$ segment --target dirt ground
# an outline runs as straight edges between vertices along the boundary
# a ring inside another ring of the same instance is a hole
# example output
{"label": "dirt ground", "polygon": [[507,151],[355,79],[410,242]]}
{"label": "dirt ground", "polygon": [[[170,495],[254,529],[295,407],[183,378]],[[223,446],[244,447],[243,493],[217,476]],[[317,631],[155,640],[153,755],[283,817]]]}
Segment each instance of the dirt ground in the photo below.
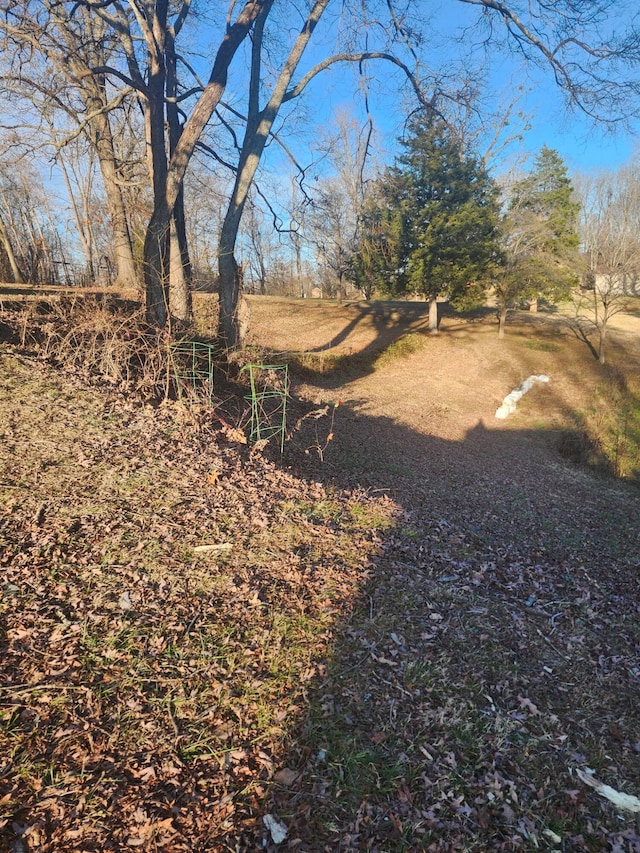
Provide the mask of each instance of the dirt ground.
{"label": "dirt ground", "polygon": [[[255,297],[251,300],[252,320],[251,340],[275,350],[300,350],[347,357],[347,376],[315,381],[321,393],[310,382],[300,390],[318,399],[330,389],[351,402],[355,411],[387,418],[423,433],[458,442],[479,426],[490,432],[566,426],[568,416],[589,406],[597,387],[610,374],[600,366],[569,312],[558,314],[516,312],[510,315],[506,338],[499,341],[494,313],[487,309],[470,322],[443,310],[438,336],[427,335],[428,310],[425,303],[348,303],[341,307],[317,301],[311,306],[304,302]],[[607,352],[610,365],[640,366],[640,314],[620,314],[612,319]],[[505,396],[530,375],[548,374],[549,384],[538,384],[521,402],[515,414],[503,422],[495,419],[495,412]],[[416,352],[384,362],[379,356],[407,335],[416,341]]]}
{"label": "dirt ground", "polygon": [[[346,355],[336,375],[317,375],[298,384],[297,392],[317,403],[341,400],[335,419],[334,438],[319,476],[391,497],[404,512],[404,529],[371,588],[371,609],[399,636],[415,636],[432,618],[430,608],[447,605],[451,618],[448,636],[437,639],[432,653],[446,661],[442,674],[449,719],[443,739],[448,740],[470,689],[492,697],[509,683],[521,702],[530,699],[572,722],[560,737],[583,746],[552,758],[543,744],[548,732],[529,755],[539,755],[538,769],[513,772],[555,774],[559,786],[575,755],[607,755],[610,778],[624,779],[636,791],[640,785],[633,746],[625,759],[610,741],[612,710],[626,732],[637,725],[627,717],[638,689],[637,651],[627,646],[636,676],[615,687],[604,682],[576,646],[584,641],[579,625],[588,625],[588,641],[612,653],[613,636],[630,638],[625,627],[600,618],[614,603],[626,626],[638,610],[637,585],[640,533],[640,496],[636,488],[595,472],[563,452],[563,438],[591,422],[600,427],[608,418],[606,393],[617,384],[632,396],[624,381],[640,371],[640,317],[635,313],[613,318],[605,367],[594,358],[593,340],[585,336],[568,312],[536,315],[520,312],[511,316],[505,339],[498,340],[495,317],[489,310],[464,321],[444,311],[438,336],[426,335],[427,310],[424,303],[297,307],[287,314],[281,305],[253,301],[255,341],[273,348],[318,350],[321,354]],[[631,830],[629,835],[587,842],[582,834],[563,837],[562,850],[640,850],[640,840]],[[528,376],[546,374],[550,382],[535,384],[505,421],[494,415],[503,398]],[[399,718],[392,726],[401,742],[403,725],[412,730],[415,708],[400,691],[389,690],[389,713]],[[594,605],[589,616],[560,624],[550,612],[557,603],[587,599]],[[405,850],[499,850],[498,840],[485,838],[450,847],[407,842]],[[531,626],[526,640],[518,636],[522,613],[534,599],[542,603],[538,616],[550,618],[550,635],[542,625]],[[360,700],[379,671],[374,661],[351,679],[360,686],[352,691]],[[486,645],[476,655],[478,635],[489,646],[497,635],[503,651],[493,661]],[[372,643],[381,636],[363,616],[358,626]],[[434,571],[452,586],[429,584]],[[358,698],[345,702],[355,715]],[[473,723],[471,739],[484,737]],[[413,342],[408,352],[402,350],[402,340]],[[609,818],[600,824],[614,831]],[[502,579],[491,575],[497,564]],[[477,573],[469,584],[471,566]]]}

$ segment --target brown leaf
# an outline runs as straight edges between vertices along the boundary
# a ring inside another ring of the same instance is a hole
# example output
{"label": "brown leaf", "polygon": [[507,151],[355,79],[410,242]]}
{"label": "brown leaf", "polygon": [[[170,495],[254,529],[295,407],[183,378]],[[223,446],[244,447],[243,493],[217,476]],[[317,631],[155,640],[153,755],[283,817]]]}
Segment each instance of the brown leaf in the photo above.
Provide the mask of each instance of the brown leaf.
{"label": "brown leaf", "polygon": [[285,787],[291,787],[299,777],[300,774],[296,771],[289,768],[283,768],[274,774],[274,780]]}
{"label": "brown leaf", "polygon": [[371,741],[376,745],[386,740],[389,733],[382,731],[374,733],[371,737]]}

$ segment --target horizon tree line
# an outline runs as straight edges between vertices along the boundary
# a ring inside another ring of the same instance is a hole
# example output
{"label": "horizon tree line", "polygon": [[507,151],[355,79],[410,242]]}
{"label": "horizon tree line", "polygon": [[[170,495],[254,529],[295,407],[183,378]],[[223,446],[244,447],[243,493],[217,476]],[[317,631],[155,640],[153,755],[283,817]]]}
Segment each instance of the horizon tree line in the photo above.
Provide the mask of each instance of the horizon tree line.
{"label": "horizon tree line", "polygon": [[[300,161],[290,144],[289,126],[301,113],[297,106],[319,96],[318,80],[332,68],[352,66],[368,109],[369,79],[384,76],[414,104],[438,114],[480,114],[476,71],[491,52],[517,50],[528,62],[548,67],[569,102],[592,116],[611,121],[638,114],[640,84],[634,70],[640,51],[634,16],[625,17],[614,0],[528,4],[521,0],[498,4],[490,0],[458,0],[456,7],[467,38],[466,61],[430,64],[429,45],[441,34],[431,28],[427,0],[412,19],[392,4],[375,1],[341,8],[341,42],[332,54],[320,46],[335,42],[330,0],[316,0],[307,10],[273,0],[248,0],[196,16],[190,3],[169,4],[168,0],[10,0],[0,17],[1,83],[6,109],[9,104],[20,118],[9,124],[22,151],[33,157],[45,144],[56,159],[64,158],[70,145],[81,140],[95,158],[109,218],[117,282],[143,279],[148,320],[160,326],[190,324],[192,267],[186,221],[193,205],[185,201],[186,179],[195,160],[205,156],[224,188],[215,259],[221,299],[219,336],[230,349],[240,344],[237,319],[243,270],[236,257],[242,220],[254,194],[262,192],[259,181],[266,155],[279,148],[302,176],[310,164]],[[80,240],[90,244],[90,229],[80,205],[76,217]],[[566,38],[567,27],[583,32],[583,41]],[[613,30],[612,21],[628,21],[618,32]],[[205,44],[208,59],[199,57]],[[332,252],[325,243],[327,263]]]}

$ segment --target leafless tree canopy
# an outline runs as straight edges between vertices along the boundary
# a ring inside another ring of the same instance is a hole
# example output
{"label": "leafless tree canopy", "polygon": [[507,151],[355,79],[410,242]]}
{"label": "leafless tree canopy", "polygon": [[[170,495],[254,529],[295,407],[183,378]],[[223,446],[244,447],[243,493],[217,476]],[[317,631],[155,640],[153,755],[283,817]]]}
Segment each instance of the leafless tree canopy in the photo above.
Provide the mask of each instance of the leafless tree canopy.
{"label": "leafless tree canopy", "polygon": [[[221,333],[231,347],[238,343],[235,319],[240,294],[235,249],[243,214],[262,161],[274,150],[287,151],[290,161],[304,171],[288,141],[295,113],[301,119],[296,132],[309,134],[313,127],[314,100],[323,96],[322,84],[339,66],[355,70],[353,93],[386,87],[400,109],[432,109],[468,130],[483,119],[482,70],[501,50],[552,75],[570,105],[599,120],[615,123],[637,119],[640,103],[638,10],[632,0],[546,0],[458,0],[448,6],[453,18],[439,29],[438,11],[427,1],[366,0],[360,3],[319,0],[309,5],[261,0],[230,3],[226,11],[214,4],[171,3],[167,0],[7,0],[0,15],[3,61],[0,82],[5,100],[19,115],[4,119],[32,154],[45,140],[57,158],[77,139],[96,155],[112,227],[120,279],[132,280],[140,269],[144,273],[149,319],[162,325],[172,315],[187,323],[191,309],[188,296],[191,271],[185,215],[184,179],[191,161],[206,150],[210,169],[225,175],[216,186],[228,185],[217,250],[223,311]],[[140,247],[131,218],[131,187],[147,184],[146,233]]]}

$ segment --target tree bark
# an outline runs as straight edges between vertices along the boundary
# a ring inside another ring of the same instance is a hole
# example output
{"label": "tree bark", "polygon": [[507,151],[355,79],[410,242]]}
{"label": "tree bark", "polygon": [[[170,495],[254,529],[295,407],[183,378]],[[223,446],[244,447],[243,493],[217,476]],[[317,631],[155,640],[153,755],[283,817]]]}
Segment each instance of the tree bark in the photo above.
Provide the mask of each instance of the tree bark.
{"label": "tree bark", "polygon": [[12,274],[14,283],[19,284],[24,283],[9,237],[8,233],[3,221],[0,218],[0,244],[6,253]]}
{"label": "tree bark", "polygon": [[431,334],[438,334],[438,316],[437,297],[431,297],[429,304],[429,323],[428,327]]}
{"label": "tree bark", "polygon": [[498,335],[499,339],[503,339],[505,335],[505,331],[507,312],[507,308],[506,304],[500,304],[498,314],[499,328]]}
{"label": "tree bark", "polygon": [[143,257],[147,316],[148,322],[161,328],[165,326],[169,317],[169,250],[170,228],[173,205],[169,205],[167,197],[168,168],[165,135],[165,100],[167,80],[165,58],[167,30],[168,0],[157,0],[152,17],[145,33],[148,58],[148,75],[145,106],[145,130],[148,154],[148,164],[153,193],[154,207],[145,237]]}
{"label": "tree bark", "polygon": [[167,232],[170,226],[170,215],[157,204],[146,231],[143,254],[144,258],[144,274],[146,301],[146,313],[148,322],[161,328],[165,326],[169,315],[169,296],[165,274],[167,243]]}
{"label": "tree bark", "polygon": [[104,74],[91,74],[91,65],[104,65],[105,59],[101,29],[85,8],[82,13],[86,30],[93,38],[81,50],[71,39],[67,47],[74,58],[69,66],[64,60],[62,67],[67,68],[72,80],[79,80],[78,86],[89,117],[87,123],[87,135],[98,159],[113,235],[113,247],[116,273],[114,285],[129,289],[136,289],[138,284],[138,275],[134,258],[126,206],[122,190],[115,144],[109,114],[106,78]]}
{"label": "tree bark", "polygon": [[[185,174],[196,145],[207,123],[218,105],[226,87],[228,68],[236,52],[248,34],[256,19],[261,13],[268,14],[275,0],[247,0],[235,22],[229,26],[217,52],[209,80],[183,129],[164,175],[154,173],[154,209],[147,231],[144,248],[145,282],[147,297],[147,316],[149,321],[161,327],[167,323],[169,303],[166,284],[167,241],[169,237],[171,218],[182,188]],[[160,165],[160,152],[166,165],[164,154],[164,136],[157,125],[158,117],[163,122],[164,84],[161,91],[149,93],[150,131],[152,148]],[[152,81],[150,75],[149,90]]]}
{"label": "tree bark", "polygon": [[226,347],[230,349],[241,347],[243,342],[239,323],[238,302],[241,292],[237,278],[237,264],[234,257],[235,245],[246,200],[271,129],[285,98],[294,73],[315,28],[330,0],[316,0],[285,62],[268,102],[263,110],[259,111],[259,92],[261,80],[261,58],[263,30],[270,8],[266,8],[257,19],[253,42],[248,117],[234,188],[226,213],[221,232],[219,250],[220,304],[219,333]]}
{"label": "tree bark", "polygon": [[191,288],[187,273],[188,268],[183,259],[183,253],[186,249],[186,240],[181,240],[178,223],[175,216],[171,218],[169,249],[169,308],[171,318],[177,320],[181,325],[188,326],[192,320],[192,309]]}
{"label": "tree bark", "polygon": [[138,285],[138,274],[134,258],[126,208],[122,191],[118,181],[117,168],[112,139],[110,147],[104,136],[100,135],[101,141],[97,149],[98,157],[113,234],[113,248],[115,259],[116,276],[114,284],[118,287],[130,289],[135,289]]}
{"label": "tree bark", "polygon": [[219,244],[219,258],[218,263],[220,282],[218,334],[226,349],[233,350],[241,346],[243,342],[241,338],[241,325],[239,321],[239,310],[241,291],[241,280],[240,271],[234,255],[234,249],[239,221],[232,220],[227,216],[223,224]]}
{"label": "tree bark", "polygon": [[[169,307],[171,316],[184,326],[190,325],[192,321],[192,287],[191,265],[189,256],[184,207],[184,189],[181,184],[174,207],[170,226],[169,251]],[[178,94],[177,56],[175,49],[175,33],[170,26],[166,34],[166,89],[167,95],[166,112],[169,131],[169,155],[173,155],[179,142],[182,132],[178,107]]]}
{"label": "tree bark", "polygon": [[604,365],[606,361],[605,350],[605,344],[606,334],[607,328],[605,323],[601,321],[599,328],[599,343],[598,356],[600,364]]}
{"label": "tree bark", "polygon": [[92,91],[86,98],[89,112],[93,115],[89,122],[92,143],[96,152],[103,183],[113,234],[113,247],[116,271],[115,285],[124,288],[137,288],[138,278],[133,252],[126,207],[120,183],[114,141],[106,106],[107,102],[104,78],[88,78],[88,84]]}

